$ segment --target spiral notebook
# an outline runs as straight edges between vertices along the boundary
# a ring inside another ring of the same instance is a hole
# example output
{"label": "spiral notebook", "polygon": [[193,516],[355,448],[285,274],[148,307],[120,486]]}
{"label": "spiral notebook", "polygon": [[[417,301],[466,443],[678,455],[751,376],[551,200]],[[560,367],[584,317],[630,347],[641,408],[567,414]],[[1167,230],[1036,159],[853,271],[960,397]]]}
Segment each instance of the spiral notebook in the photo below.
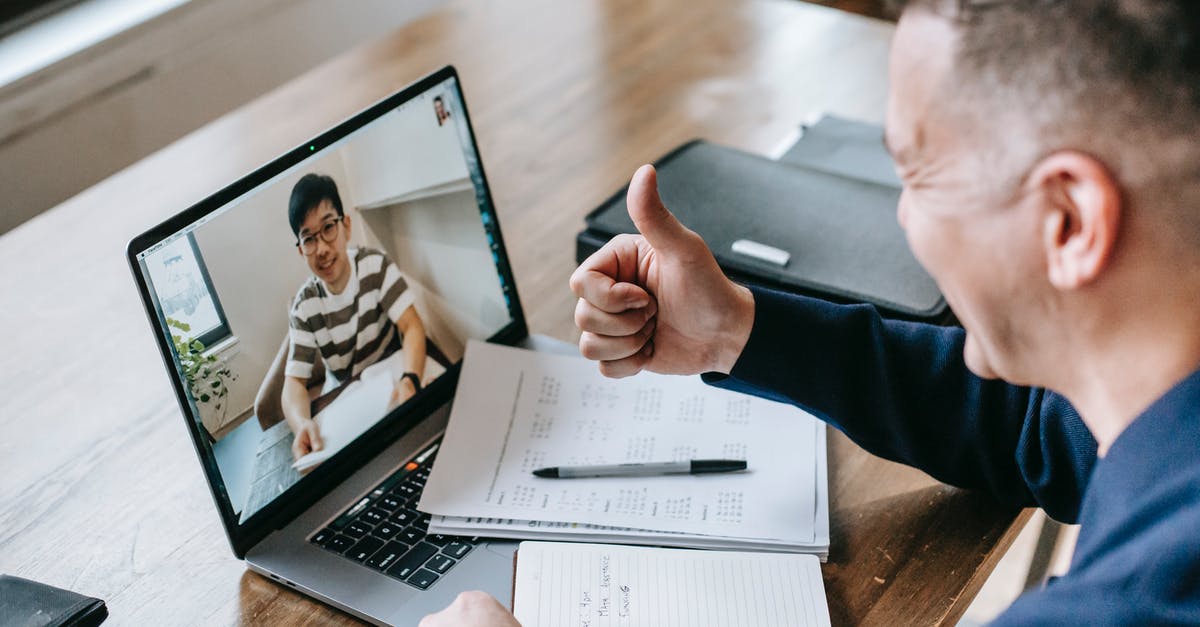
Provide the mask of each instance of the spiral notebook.
{"label": "spiral notebook", "polygon": [[685,625],[824,626],[831,624],[818,560],[813,555],[726,552],[622,546],[618,545],[522,542],[516,557],[512,611],[524,627],[573,625],[639,627]]}

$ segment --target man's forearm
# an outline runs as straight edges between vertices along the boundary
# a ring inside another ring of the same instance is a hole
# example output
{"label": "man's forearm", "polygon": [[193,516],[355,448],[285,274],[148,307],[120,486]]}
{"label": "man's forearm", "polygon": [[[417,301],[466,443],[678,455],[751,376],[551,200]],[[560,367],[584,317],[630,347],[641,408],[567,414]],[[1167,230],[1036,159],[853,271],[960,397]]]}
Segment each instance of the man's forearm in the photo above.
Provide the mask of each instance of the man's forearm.
{"label": "man's forearm", "polygon": [[305,382],[294,377],[285,377],[281,401],[281,407],[286,421],[293,432],[298,432],[300,427],[311,418],[311,405]]}
{"label": "man's forearm", "polygon": [[426,337],[422,334],[415,337],[406,337],[404,349],[405,353],[406,371],[414,372],[421,381],[424,377],[424,369],[426,357]]}
{"label": "man's forearm", "polygon": [[1062,461],[1086,453],[1086,444],[1072,439],[1072,425],[1081,426],[1077,415],[1061,397],[993,380],[982,380],[970,373],[962,359],[963,330],[884,320],[869,306],[840,306],[813,299],[760,289],[755,291],[755,322],[751,337],[728,378],[706,375],[709,383],[793,403],[837,427],[873,454],[918,467],[939,479],[959,486],[986,488],[1006,503],[1028,505],[1036,501],[1060,519],[1072,519],[1084,478],[1071,474],[1077,465]]}
{"label": "man's forearm", "polygon": [[403,337],[403,346],[406,371],[415,373],[418,379],[423,381],[426,358],[426,339],[423,324],[415,309],[410,307],[400,319],[397,326]]}

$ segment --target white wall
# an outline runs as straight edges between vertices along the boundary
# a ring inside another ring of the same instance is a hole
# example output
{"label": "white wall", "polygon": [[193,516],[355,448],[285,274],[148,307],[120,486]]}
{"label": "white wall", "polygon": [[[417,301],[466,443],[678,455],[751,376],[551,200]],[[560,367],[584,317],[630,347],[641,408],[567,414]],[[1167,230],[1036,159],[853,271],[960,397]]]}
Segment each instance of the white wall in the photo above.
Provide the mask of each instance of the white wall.
{"label": "white wall", "polygon": [[370,135],[357,138],[342,149],[350,176],[349,185],[359,207],[373,206],[423,190],[466,178],[468,174],[453,119],[442,126],[437,125],[431,98],[427,95],[422,99],[412,101],[402,110],[387,114],[377,122],[378,127]]}
{"label": "white wall", "polygon": [[381,245],[402,270],[432,292],[432,297],[423,300],[428,311],[419,311],[428,322],[429,335],[452,360],[460,359],[468,337],[482,339],[488,337],[509,321],[509,315],[476,203],[473,188],[468,186],[455,192],[424,197],[413,201],[361,211],[363,216],[376,234],[383,234]]}
{"label": "white wall", "polygon": [[453,361],[461,357],[467,337],[486,338],[510,320],[478,209],[459,137],[460,109],[454,92],[443,93],[443,101],[452,118],[439,127],[433,107],[434,91],[381,118],[370,135],[356,137],[341,149],[347,168],[350,195],[371,232],[366,237],[374,245],[380,246],[409,277],[422,287],[426,297],[418,299],[418,308],[430,337]]}

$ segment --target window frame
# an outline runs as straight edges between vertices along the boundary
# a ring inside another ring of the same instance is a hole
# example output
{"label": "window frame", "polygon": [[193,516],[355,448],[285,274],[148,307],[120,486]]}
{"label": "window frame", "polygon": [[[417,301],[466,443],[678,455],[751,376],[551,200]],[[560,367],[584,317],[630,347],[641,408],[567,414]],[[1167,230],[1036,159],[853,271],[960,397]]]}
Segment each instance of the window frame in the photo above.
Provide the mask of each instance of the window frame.
{"label": "window frame", "polygon": [[[200,274],[200,278],[212,301],[218,321],[217,325],[198,335],[193,335],[192,339],[200,342],[204,347],[204,354],[212,351],[215,346],[234,336],[217,292],[213,284],[206,264],[193,231],[188,231],[184,236],[188,241],[189,247]],[[159,286],[155,285],[147,270],[147,279],[151,286],[156,305],[163,319],[164,329],[167,316],[163,308]]]}

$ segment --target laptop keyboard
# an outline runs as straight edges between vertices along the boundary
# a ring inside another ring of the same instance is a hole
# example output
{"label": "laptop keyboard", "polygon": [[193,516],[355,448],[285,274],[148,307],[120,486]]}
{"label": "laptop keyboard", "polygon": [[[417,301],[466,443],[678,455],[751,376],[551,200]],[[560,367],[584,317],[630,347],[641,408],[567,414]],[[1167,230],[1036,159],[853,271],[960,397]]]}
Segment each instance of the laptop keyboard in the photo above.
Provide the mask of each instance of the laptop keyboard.
{"label": "laptop keyboard", "polygon": [[309,537],[312,543],[397,579],[418,589],[427,589],[452,568],[476,546],[478,539],[427,533],[430,516],[416,510],[437,449],[436,443],[383,480],[371,491],[348,508],[328,525]]}

